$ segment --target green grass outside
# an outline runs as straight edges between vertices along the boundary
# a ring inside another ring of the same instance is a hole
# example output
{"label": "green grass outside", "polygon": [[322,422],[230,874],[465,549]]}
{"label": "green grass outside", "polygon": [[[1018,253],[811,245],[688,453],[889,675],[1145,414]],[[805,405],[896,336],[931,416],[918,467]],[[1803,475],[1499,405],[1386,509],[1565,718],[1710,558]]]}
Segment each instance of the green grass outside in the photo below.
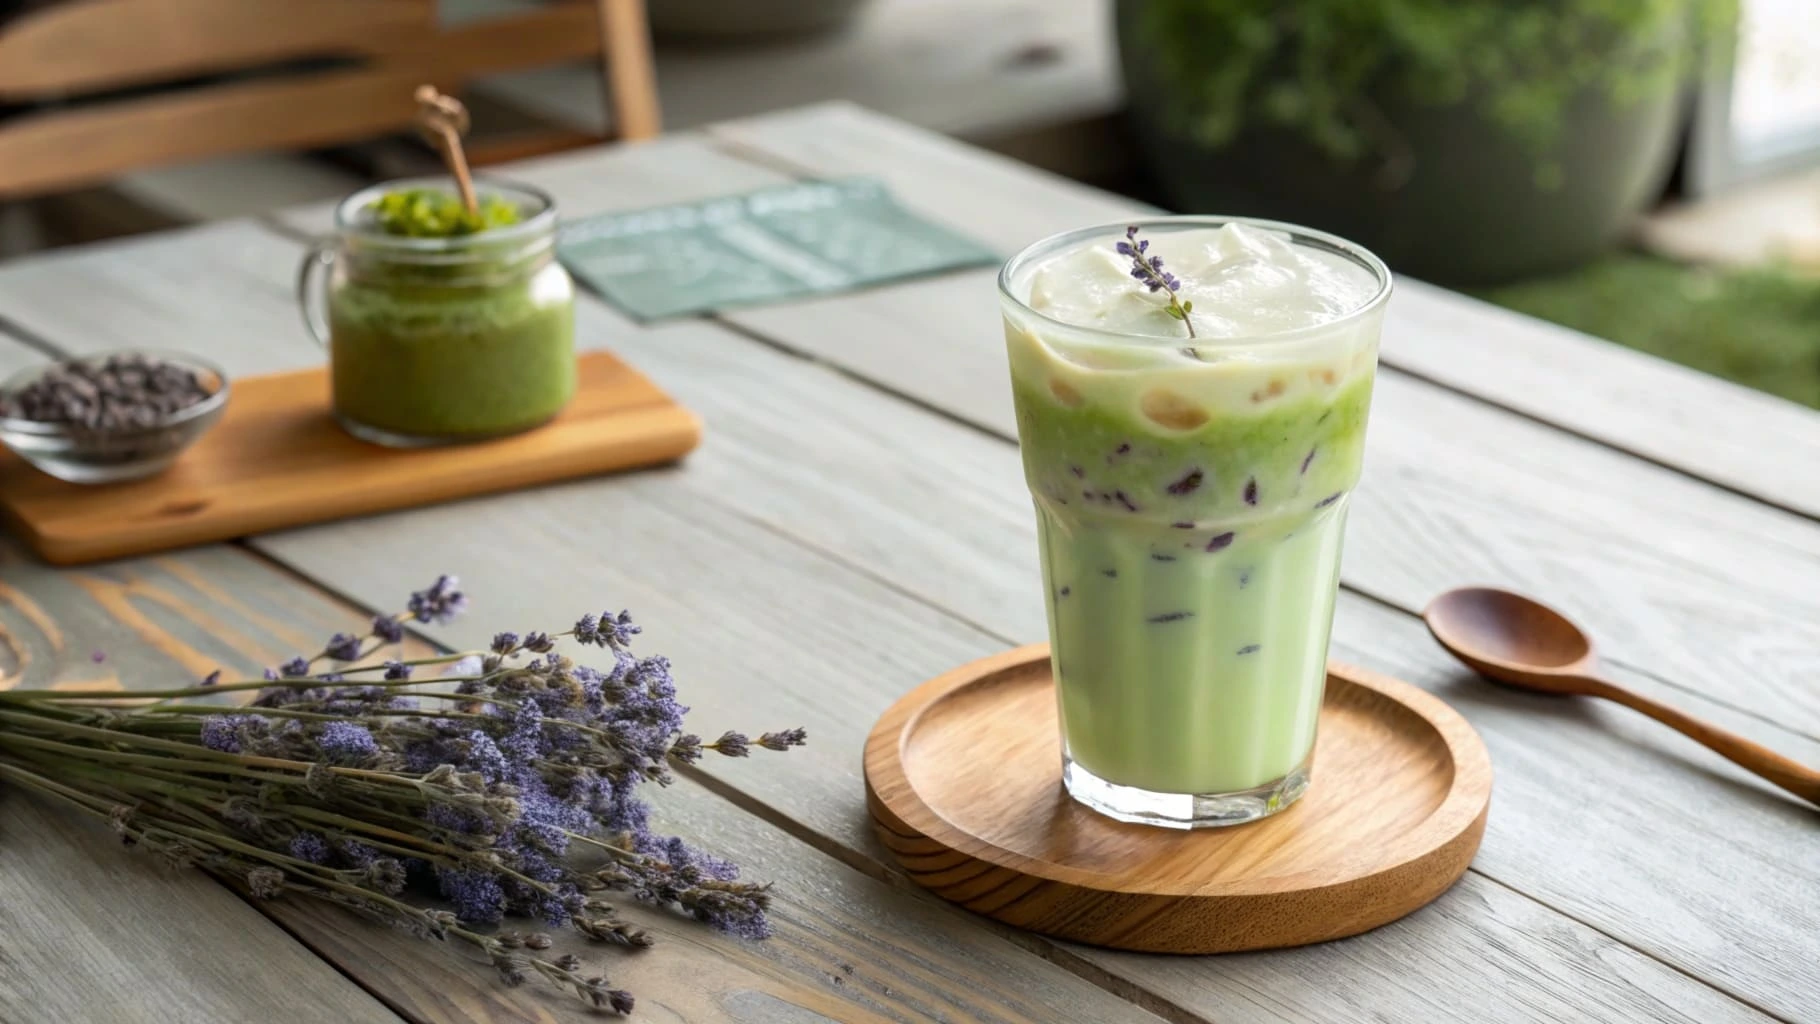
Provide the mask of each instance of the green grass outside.
{"label": "green grass outside", "polygon": [[1767,392],[1820,409],[1820,277],[1800,275],[1774,267],[1729,270],[1694,267],[1636,253],[1611,256],[1569,273],[1473,292],[1483,299]]}

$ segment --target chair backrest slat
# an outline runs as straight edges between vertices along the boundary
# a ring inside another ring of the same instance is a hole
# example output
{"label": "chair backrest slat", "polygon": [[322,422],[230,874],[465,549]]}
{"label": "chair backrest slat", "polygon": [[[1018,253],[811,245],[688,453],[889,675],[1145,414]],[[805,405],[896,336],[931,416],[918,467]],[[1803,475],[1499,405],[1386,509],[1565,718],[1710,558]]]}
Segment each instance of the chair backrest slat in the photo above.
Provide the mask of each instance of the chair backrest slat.
{"label": "chair backrest slat", "polygon": [[66,0],[37,9],[0,27],[0,100],[19,101],[74,95],[180,79],[306,57],[376,55],[435,31],[434,6],[424,0]]}
{"label": "chair backrest slat", "polygon": [[[27,108],[0,120],[0,200],[92,184],[142,168],[244,152],[342,144],[410,128],[415,110],[413,92],[423,82],[453,94],[477,76],[602,55],[605,93],[621,138],[651,138],[660,125],[643,0],[552,0],[480,22],[440,26],[434,0],[61,0],[0,24],[0,102]],[[323,56],[352,58],[326,67],[294,62]],[[559,140],[571,144],[585,137],[569,131]],[[254,72],[213,80],[217,73]],[[132,95],[108,94],[131,87]]]}

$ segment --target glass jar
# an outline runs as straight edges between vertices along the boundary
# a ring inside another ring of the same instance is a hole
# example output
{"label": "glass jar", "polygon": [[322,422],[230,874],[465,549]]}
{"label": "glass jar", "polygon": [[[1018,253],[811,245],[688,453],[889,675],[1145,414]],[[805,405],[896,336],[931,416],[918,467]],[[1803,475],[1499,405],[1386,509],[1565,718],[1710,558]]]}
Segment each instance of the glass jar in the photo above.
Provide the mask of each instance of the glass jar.
{"label": "glass jar", "polygon": [[522,217],[517,224],[449,238],[406,237],[387,233],[376,224],[371,207],[382,195],[407,188],[449,188],[447,178],[379,184],[350,195],[336,208],[334,236],[311,249],[299,273],[299,299],[309,331],[329,350],[334,414],[346,430],[362,439],[387,446],[412,447],[478,440],[525,431],[552,420],[573,396],[578,378],[573,342],[574,288],[570,276],[554,256],[557,219],[555,203],[547,194],[524,186],[477,182],[476,190],[516,205]]}

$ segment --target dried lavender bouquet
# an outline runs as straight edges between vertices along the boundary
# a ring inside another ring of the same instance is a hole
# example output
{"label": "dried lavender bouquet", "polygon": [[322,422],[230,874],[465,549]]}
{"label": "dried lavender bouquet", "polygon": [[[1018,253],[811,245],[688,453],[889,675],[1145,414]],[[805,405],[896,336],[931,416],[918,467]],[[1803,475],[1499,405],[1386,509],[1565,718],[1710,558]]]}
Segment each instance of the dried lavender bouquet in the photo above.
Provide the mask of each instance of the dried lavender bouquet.
{"label": "dried lavender bouquet", "polygon": [[[571,956],[549,957],[550,937],[496,928],[507,916],[531,918],[625,948],[648,946],[651,938],[617,918],[607,893],[674,908],[736,936],[765,937],[766,886],[739,880],[732,864],[650,831],[640,785],[669,782],[671,762],[691,763],[708,751],[740,758],[754,746],[781,751],[804,742],[801,728],[749,738],[733,731],[710,743],[685,732],[668,660],[629,652],[637,628],[627,614],[586,616],[566,633],[498,633],[488,650],[367,666],[385,647],[403,641],[404,622],[447,622],[467,604],[453,576],[410,597],[406,612],[374,618],[366,635],[336,634],[315,657],[298,657],[256,680],[224,681],[218,671],[197,685],[157,691],[0,690],[0,778],[106,820],[128,845],[235,880],[257,899],[303,896],[340,904],[425,938],[462,941],[479,948],[508,985],[536,975],[601,1008],[629,1014],[634,998]],[[613,662],[604,671],[578,664],[555,650],[560,638],[598,649]],[[210,698],[232,691],[257,691],[248,708],[226,706]],[[439,892],[450,909],[422,906],[406,898],[410,891]]]}

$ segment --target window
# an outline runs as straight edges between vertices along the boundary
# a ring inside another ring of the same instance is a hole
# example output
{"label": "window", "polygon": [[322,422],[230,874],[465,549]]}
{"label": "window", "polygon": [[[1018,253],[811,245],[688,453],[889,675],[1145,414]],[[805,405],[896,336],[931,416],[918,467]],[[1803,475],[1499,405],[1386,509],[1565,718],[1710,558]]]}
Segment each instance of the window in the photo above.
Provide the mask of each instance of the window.
{"label": "window", "polygon": [[1820,3],[1815,0],[1743,0],[1737,52],[1732,60],[1720,57],[1700,92],[1694,120],[1688,175],[1689,190],[1696,196],[1710,195],[1742,182],[1808,166],[1820,166]]}

